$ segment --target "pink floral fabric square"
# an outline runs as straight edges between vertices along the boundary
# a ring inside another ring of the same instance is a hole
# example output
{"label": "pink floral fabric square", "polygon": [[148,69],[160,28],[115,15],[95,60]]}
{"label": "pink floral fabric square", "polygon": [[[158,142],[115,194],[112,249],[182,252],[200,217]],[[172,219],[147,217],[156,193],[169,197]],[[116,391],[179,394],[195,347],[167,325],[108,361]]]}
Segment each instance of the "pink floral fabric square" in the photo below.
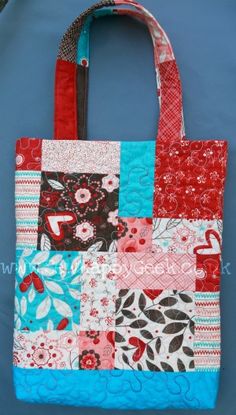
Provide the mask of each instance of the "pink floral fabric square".
{"label": "pink floral fabric square", "polygon": [[106,332],[98,331],[80,331],[79,336],[79,348],[80,352],[79,359],[79,365],[80,369],[84,370],[103,369],[114,369],[114,358],[115,354],[114,349],[114,332],[110,331]]}
{"label": "pink floral fabric square", "polygon": [[119,218],[118,228],[119,236],[117,247],[118,252],[143,252],[151,250],[152,242],[152,218],[135,218],[129,217],[127,218]]}

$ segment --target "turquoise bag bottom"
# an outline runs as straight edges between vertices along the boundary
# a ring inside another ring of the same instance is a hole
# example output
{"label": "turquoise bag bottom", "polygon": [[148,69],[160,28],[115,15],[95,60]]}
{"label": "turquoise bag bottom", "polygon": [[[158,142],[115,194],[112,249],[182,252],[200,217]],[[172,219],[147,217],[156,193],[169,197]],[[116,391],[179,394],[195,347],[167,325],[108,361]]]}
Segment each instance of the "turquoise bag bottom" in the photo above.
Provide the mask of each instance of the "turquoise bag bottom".
{"label": "turquoise bag bottom", "polygon": [[118,409],[165,409],[170,408],[181,409],[214,409],[217,396],[219,376],[219,371],[211,372],[162,372],[101,370],[85,371],[68,370],[26,369],[14,367],[14,380],[17,398],[24,401],[38,403],[46,403],[87,407],[94,407]]}

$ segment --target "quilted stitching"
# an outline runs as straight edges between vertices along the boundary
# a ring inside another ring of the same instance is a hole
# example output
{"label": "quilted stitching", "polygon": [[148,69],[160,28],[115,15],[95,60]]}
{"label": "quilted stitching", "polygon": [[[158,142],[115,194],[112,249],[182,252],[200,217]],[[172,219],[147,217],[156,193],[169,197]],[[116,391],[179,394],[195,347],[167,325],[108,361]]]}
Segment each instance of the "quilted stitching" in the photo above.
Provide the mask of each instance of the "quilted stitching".
{"label": "quilted stitching", "polygon": [[215,407],[217,389],[216,388],[219,378],[219,372],[204,373],[194,372],[183,373],[165,372],[151,372],[131,371],[127,371],[111,372],[110,370],[80,371],[61,371],[41,370],[14,368],[14,374],[15,382],[17,385],[17,397],[21,399],[35,403],[41,403],[41,402],[65,405],[72,405],[84,407],[89,406],[116,409],[165,409],[169,408],[184,409],[211,409]]}

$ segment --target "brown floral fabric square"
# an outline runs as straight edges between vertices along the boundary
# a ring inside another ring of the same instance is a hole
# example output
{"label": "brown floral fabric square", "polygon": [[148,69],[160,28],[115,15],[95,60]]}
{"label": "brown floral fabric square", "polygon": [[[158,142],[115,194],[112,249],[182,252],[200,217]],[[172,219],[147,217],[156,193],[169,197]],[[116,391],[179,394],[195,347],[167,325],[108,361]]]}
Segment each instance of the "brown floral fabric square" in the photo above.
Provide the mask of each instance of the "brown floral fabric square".
{"label": "brown floral fabric square", "polygon": [[118,232],[117,228],[118,224],[118,201],[119,175],[88,174],[51,172],[42,171],[39,209],[38,232],[38,249],[44,249],[47,247],[52,250],[86,251],[95,244],[102,251],[113,250],[111,245],[117,238]]}

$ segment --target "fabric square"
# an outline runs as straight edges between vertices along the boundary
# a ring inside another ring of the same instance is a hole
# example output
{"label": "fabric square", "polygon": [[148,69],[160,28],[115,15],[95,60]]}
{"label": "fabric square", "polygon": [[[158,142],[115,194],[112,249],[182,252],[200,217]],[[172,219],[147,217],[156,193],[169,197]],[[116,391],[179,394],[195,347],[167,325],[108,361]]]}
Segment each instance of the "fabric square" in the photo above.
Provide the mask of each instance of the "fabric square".
{"label": "fabric square", "polygon": [[79,367],[81,370],[110,369],[114,369],[114,332],[84,331],[79,332],[79,348],[80,352],[79,359]]}
{"label": "fabric square", "polygon": [[219,292],[213,293],[209,293],[195,292],[195,315],[194,319],[195,323],[194,350],[194,357],[196,370],[200,371],[207,370],[218,370],[220,366],[220,362],[221,352],[220,348],[221,344],[220,321],[220,305]]}
{"label": "fabric square", "polygon": [[80,277],[83,259],[81,254],[74,252],[67,253],[65,252],[55,253],[48,251],[34,251],[27,249],[17,251],[16,287],[15,308],[15,329],[29,331],[46,330],[51,330],[55,329],[60,330],[75,330],[78,328],[80,313]]}
{"label": "fabric square", "polygon": [[79,359],[78,337],[76,333],[72,331],[57,331],[52,331],[21,332],[15,331],[13,351],[13,365],[23,368],[57,369],[78,369]]}
{"label": "fabric square", "polygon": [[153,246],[158,252],[173,253],[183,254],[186,253],[193,254],[195,246],[205,243],[205,232],[211,229],[218,233],[220,238],[222,231],[222,221],[220,220],[185,219],[177,218],[153,218],[153,234],[152,238]]}
{"label": "fabric square", "polygon": [[220,287],[221,260],[221,242],[219,234],[215,230],[210,229],[205,232],[205,243],[198,246],[195,246],[194,251],[196,255],[196,267],[200,272],[196,281],[196,291],[219,291]]}
{"label": "fabric square", "polygon": [[120,290],[116,302],[115,365],[116,369],[131,370],[166,371],[187,371],[194,370],[193,350],[194,332],[194,302],[193,293],[189,292],[168,291],[156,290]]}
{"label": "fabric square", "polygon": [[116,290],[115,275],[113,268],[116,262],[116,254],[100,253],[92,253],[86,253],[84,257],[84,263],[83,272],[81,278],[81,317],[80,326],[81,330],[86,331],[90,330],[105,331],[114,330]]}
{"label": "fabric square", "polygon": [[111,246],[117,238],[118,212],[118,198],[119,178],[117,175],[83,174],[76,173],[70,174],[47,172],[42,172],[42,180],[40,198],[39,214],[38,237],[38,250],[45,243],[45,239],[52,250],[72,250],[85,251],[96,243],[96,248],[99,244],[100,250],[105,251],[112,248]]}
{"label": "fabric square", "polygon": [[81,283],[83,291],[90,290],[91,288],[96,289],[100,292],[104,292],[107,290],[113,290],[116,284],[115,282],[116,276],[114,270],[116,269],[117,261],[117,253],[113,253],[103,252],[93,250],[83,253],[84,262],[83,263],[83,271],[81,275]]}
{"label": "fabric square", "polygon": [[82,173],[87,172],[99,174],[119,174],[120,170],[120,142],[102,141],[62,140],[43,140],[42,149],[42,170],[56,172],[61,171],[65,173]]}
{"label": "fabric square", "polygon": [[119,217],[134,217],[147,218],[152,216],[153,210],[154,175],[155,153],[155,141],[147,141],[143,142],[121,142],[121,155],[120,178],[119,209]]}
{"label": "fabric square", "polygon": [[223,197],[223,192],[225,179],[227,155],[227,142],[218,140],[196,141],[182,140],[182,142],[176,142],[169,145],[157,144],[156,150],[155,173],[154,215],[157,218],[176,218],[199,219],[222,219]]}
{"label": "fabric square", "polygon": [[26,171],[20,170],[15,172],[15,199],[16,221],[16,231],[17,241],[16,239],[17,248],[29,247],[29,248],[37,249],[37,235],[38,223],[39,205],[40,189],[41,177],[41,173],[37,171]]}
{"label": "fabric square", "polygon": [[41,171],[42,146],[42,141],[44,140],[33,138],[22,138],[16,141],[16,170],[26,170]]}
{"label": "fabric square", "polygon": [[170,254],[160,253],[153,251],[155,252],[143,253],[139,252],[131,253],[118,253],[117,256],[116,279],[118,288],[161,289],[191,290],[195,290],[195,283],[198,273],[196,269],[196,260],[195,255],[185,254]]}
{"label": "fabric square", "polygon": [[152,218],[118,218],[118,237],[119,237],[117,245],[117,252],[146,252],[151,250],[152,242]]}
{"label": "fabric square", "polygon": [[100,292],[92,289],[88,292],[82,292],[81,295],[80,323],[81,330],[96,330],[105,331],[114,329],[115,313],[115,302],[116,298],[112,291]]}

